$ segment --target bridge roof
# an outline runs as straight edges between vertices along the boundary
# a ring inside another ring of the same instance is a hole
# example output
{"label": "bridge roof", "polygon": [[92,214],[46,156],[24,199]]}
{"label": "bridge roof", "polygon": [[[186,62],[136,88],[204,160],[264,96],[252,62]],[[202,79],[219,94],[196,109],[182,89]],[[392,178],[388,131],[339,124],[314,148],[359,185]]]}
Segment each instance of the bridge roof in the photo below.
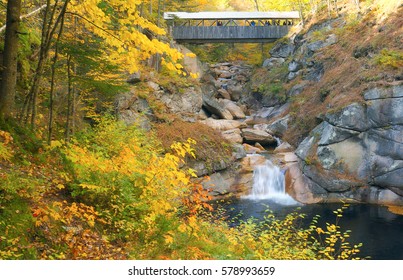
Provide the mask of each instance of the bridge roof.
{"label": "bridge roof", "polygon": [[289,12],[198,12],[194,13],[184,12],[164,12],[164,19],[169,20],[177,19],[196,20],[227,20],[231,19],[235,20],[270,19],[297,19],[300,17],[298,11],[293,11]]}

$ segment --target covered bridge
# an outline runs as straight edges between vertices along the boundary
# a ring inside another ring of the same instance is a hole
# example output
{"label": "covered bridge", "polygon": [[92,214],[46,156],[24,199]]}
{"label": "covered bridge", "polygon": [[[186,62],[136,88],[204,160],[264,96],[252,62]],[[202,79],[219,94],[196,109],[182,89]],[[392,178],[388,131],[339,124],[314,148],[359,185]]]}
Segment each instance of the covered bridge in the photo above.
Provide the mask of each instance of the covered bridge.
{"label": "covered bridge", "polygon": [[171,34],[176,41],[180,43],[192,43],[239,42],[239,43],[248,42],[256,43],[263,42],[271,42],[283,37],[287,34],[289,30],[299,19],[299,12],[293,11],[291,12],[200,12],[196,13],[180,12],[168,12],[164,13],[164,17],[169,23]]}

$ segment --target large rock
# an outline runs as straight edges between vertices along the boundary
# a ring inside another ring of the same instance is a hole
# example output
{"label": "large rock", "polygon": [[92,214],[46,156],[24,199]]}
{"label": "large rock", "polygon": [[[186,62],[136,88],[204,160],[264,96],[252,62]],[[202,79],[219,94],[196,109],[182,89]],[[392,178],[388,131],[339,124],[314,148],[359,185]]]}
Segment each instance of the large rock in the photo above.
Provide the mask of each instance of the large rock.
{"label": "large rock", "polygon": [[202,98],[202,93],[200,88],[196,87],[188,87],[183,93],[173,94],[163,91],[157,91],[154,93],[159,100],[166,105],[169,111],[176,114],[187,115],[195,115],[201,110],[203,101]]}
{"label": "large rock", "polygon": [[129,76],[126,82],[130,84],[135,84],[141,82],[141,74],[138,70],[138,72],[136,72],[130,75]]}
{"label": "large rock", "polygon": [[244,149],[247,154],[257,154],[261,152],[262,151],[258,148],[245,143],[243,145]]}
{"label": "large rock", "polygon": [[207,70],[205,66],[200,62],[198,58],[193,55],[193,52],[182,45],[175,45],[176,48],[184,55],[182,64],[184,68],[188,73],[192,73],[197,75],[197,79],[200,79]]}
{"label": "large rock", "polygon": [[257,124],[268,124],[272,122],[273,118],[275,118],[282,114],[283,114],[288,110],[289,106],[289,104],[288,103],[280,106],[268,107],[264,107],[254,114],[251,119],[248,120],[248,121],[250,125]]}
{"label": "large rock", "polygon": [[281,58],[272,57],[268,59],[267,59],[264,61],[262,66],[266,68],[270,68],[275,67],[282,65],[285,61],[285,59],[280,57]]}
{"label": "large rock", "polygon": [[222,131],[222,136],[229,141],[233,143],[235,143],[242,144],[243,140],[242,136],[241,135],[241,130],[237,128],[236,129],[226,130],[227,131]]}
{"label": "large rock", "polygon": [[296,96],[303,92],[303,91],[306,87],[308,84],[308,82],[307,81],[303,81],[302,83],[297,84],[291,88],[287,94],[288,97],[291,97]]}
{"label": "large rock", "polygon": [[286,142],[282,142],[279,146],[276,147],[274,151],[275,153],[279,153],[290,152],[295,150],[290,144]]}
{"label": "large rock", "polygon": [[233,101],[225,99],[222,99],[219,101],[223,108],[229,111],[232,115],[234,119],[243,119],[246,117],[245,114],[240,107],[233,102]]}
{"label": "large rock", "polygon": [[303,79],[305,80],[312,81],[316,81],[316,82],[320,81],[323,76],[325,71],[323,63],[314,63],[312,66],[305,70],[305,71],[303,74]]}
{"label": "large rock", "polygon": [[148,131],[151,129],[151,125],[150,120],[153,119],[153,112],[146,99],[140,98],[133,92],[129,92],[122,94],[118,95],[115,101],[115,110],[118,118],[124,122],[128,125],[137,125],[143,129]]}
{"label": "large rock", "polygon": [[206,94],[204,94],[203,97],[203,106],[206,110],[222,119],[230,120],[234,119],[231,113],[227,110],[213,97]]}
{"label": "large rock", "polygon": [[222,131],[232,130],[233,129],[246,127],[243,122],[235,120],[217,120],[210,118],[206,119],[208,120],[199,121],[202,123],[214,129]]}
{"label": "large rock", "polygon": [[353,103],[344,108],[340,111],[335,113],[325,115],[325,120],[334,126],[346,129],[353,130],[361,132],[368,130],[370,126],[366,112],[366,108],[362,105],[357,103]]}
{"label": "large rock", "polygon": [[231,99],[231,95],[230,94],[226,89],[222,88],[221,88],[219,89],[218,90],[218,95],[223,98],[226,99],[230,100]]}
{"label": "large rock", "polygon": [[232,149],[233,147],[233,158],[234,160],[238,160],[243,158],[247,156],[246,150],[245,149],[243,145],[239,144],[233,144]]}
{"label": "large rock", "polygon": [[257,142],[263,145],[268,145],[274,144],[276,143],[276,139],[271,135],[264,131],[260,130],[245,128],[247,129],[242,129],[242,135],[245,141],[254,143]]}
{"label": "large rock", "polygon": [[231,97],[231,100],[236,101],[238,101],[239,100],[241,96],[243,91],[243,87],[240,85],[229,85],[227,89]]}
{"label": "large rock", "polygon": [[269,52],[272,57],[279,58],[286,58],[292,54],[294,52],[295,46],[291,44],[282,42],[280,42],[276,44]]}
{"label": "large rock", "polygon": [[292,72],[296,72],[300,70],[301,68],[302,70],[302,66],[300,62],[293,60],[289,63],[288,67],[288,71]]}
{"label": "large rock", "polygon": [[288,128],[288,124],[290,120],[290,116],[288,115],[275,121],[267,126],[267,130],[268,129],[275,135],[280,137],[284,135]]}
{"label": "large rock", "polygon": [[308,137],[304,139],[297,149],[296,153],[302,160],[303,173],[308,179],[327,191],[326,201],[336,201],[343,198],[374,203],[380,203],[403,204],[403,119],[402,86],[395,86],[387,88],[374,88],[364,92],[365,104],[354,103],[349,105],[337,112],[326,114],[325,120],[312,131]]}

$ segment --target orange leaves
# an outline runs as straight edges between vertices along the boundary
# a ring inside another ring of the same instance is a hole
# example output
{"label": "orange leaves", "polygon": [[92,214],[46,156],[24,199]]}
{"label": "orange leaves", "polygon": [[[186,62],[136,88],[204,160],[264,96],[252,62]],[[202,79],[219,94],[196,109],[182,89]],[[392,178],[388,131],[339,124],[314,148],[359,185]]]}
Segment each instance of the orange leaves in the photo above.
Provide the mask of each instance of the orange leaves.
{"label": "orange leaves", "polygon": [[190,194],[182,199],[184,206],[187,210],[188,214],[192,216],[197,214],[201,211],[203,210],[212,211],[213,209],[211,205],[207,203],[211,198],[211,196],[209,195],[207,190],[203,189],[202,185],[196,183],[192,185],[192,188]]}

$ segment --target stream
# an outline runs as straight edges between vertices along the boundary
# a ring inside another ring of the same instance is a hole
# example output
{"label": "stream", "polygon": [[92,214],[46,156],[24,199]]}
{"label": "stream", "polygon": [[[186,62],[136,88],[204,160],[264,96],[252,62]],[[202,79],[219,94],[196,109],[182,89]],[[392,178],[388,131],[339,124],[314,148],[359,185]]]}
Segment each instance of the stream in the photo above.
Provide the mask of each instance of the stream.
{"label": "stream", "polygon": [[[261,220],[266,214],[266,210],[269,208],[277,218],[282,218],[291,212],[298,211],[307,215],[303,222],[303,227],[308,227],[312,219],[316,215],[320,215],[318,226],[325,228],[326,222],[335,223],[336,219],[334,211],[342,206],[341,204],[318,204],[304,205],[297,202],[285,192],[284,181],[284,176],[280,169],[268,160],[265,165],[257,166],[254,171],[254,182],[251,194],[237,199],[231,199],[222,204],[229,218],[233,218],[237,216],[239,221],[246,220],[251,217]],[[358,256],[363,258],[368,257],[375,260],[403,260],[403,240],[402,236],[403,222],[403,216],[392,213],[385,206],[365,204],[352,204],[344,211],[343,217],[338,221],[342,231],[351,230],[349,242],[352,244],[364,243]]]}

